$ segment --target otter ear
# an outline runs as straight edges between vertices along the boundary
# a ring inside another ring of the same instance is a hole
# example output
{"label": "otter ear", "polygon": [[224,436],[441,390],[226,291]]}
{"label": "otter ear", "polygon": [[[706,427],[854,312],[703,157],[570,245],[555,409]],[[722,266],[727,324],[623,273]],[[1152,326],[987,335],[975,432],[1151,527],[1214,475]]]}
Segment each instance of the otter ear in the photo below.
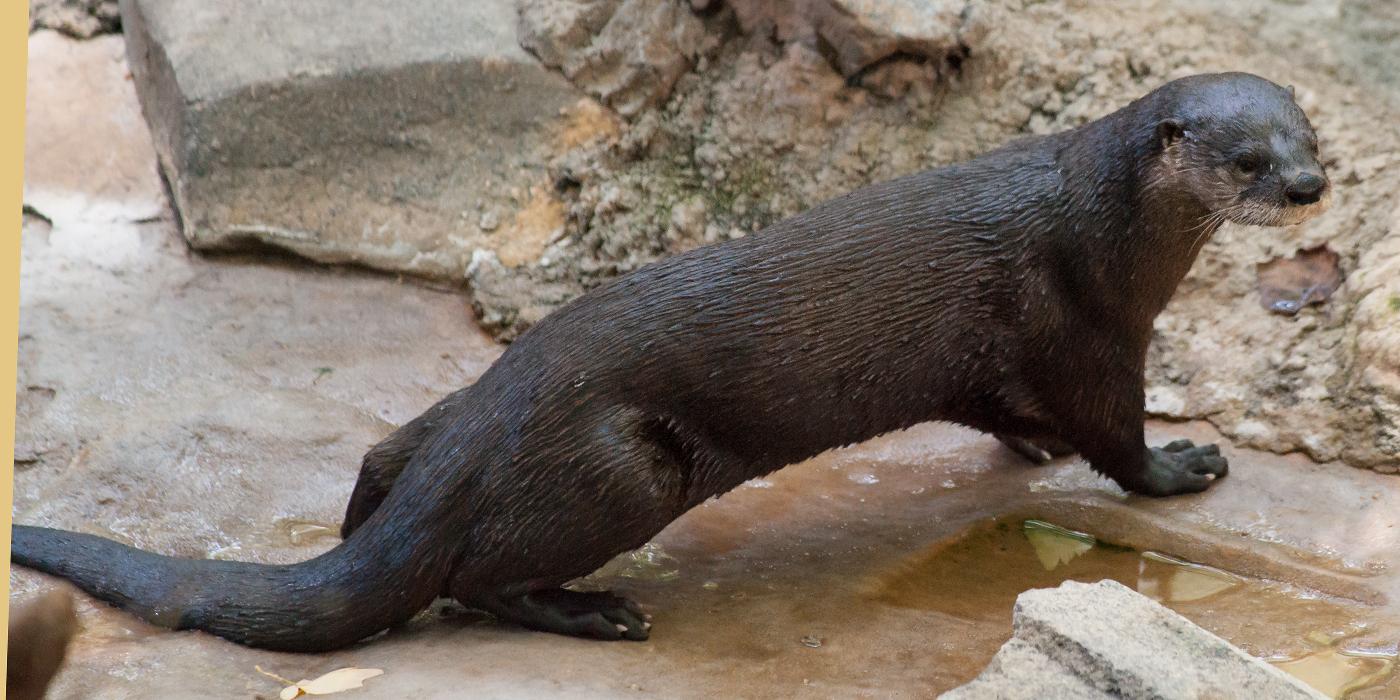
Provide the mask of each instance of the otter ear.
{"label": "otter ear", "polygon": [[1296,91],[1294,86],[1290,84],[1290,85],[1286,86],[1286,89],[1291,99],[1296,99]]}
{"label": "otter ear", "polygon": [[1179,120],[1170,118],[1161,121],[1156,128],[1157,136],[1163,148],[1168,147],[1185,137],[1186,132],[1185,128]]}

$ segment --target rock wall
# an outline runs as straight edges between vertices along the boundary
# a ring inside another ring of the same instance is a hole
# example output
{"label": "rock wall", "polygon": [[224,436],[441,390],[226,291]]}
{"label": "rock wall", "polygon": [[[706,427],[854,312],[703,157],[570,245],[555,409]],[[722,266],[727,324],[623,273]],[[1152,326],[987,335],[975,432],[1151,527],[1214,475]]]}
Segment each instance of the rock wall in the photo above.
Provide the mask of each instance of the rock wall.
{"label": "rock wall", "polygon": [[[705,243],[738,237],[854,187],[971,156],[1019,135],[1058,131],[1104,115],[1166,80],[1195,72],[1244,69],[1293,86],[1317,128],[1336,193],[1333,210],[1310,223],[1281,231],[1228,225],[1212,240],[1162,318],[1149,364],[1149,409],[1156,415],[1178,418],[1205,417],[1246,445],[1400,472],[1400,211],[1392,194],[1400,188],[1400,130],[1395,126],[1400,50],[1394,49],[1400,12],[1384,0],[1087,3],[1079,2],[856,0],[693,0],[688,8],[672,0],[520,0],[521,43],[618,117],[617,130],[556,156],[548,166],[566,222],[564,234],[525,259],[479,250],[467,273],[482,322],[505,340],[579,292],[665,255]],[[1255,291],[1255,266],[1324,242],[1339,254],[1345,283],[1327,302],[1290,317],[1267,312]]]}
{"label": "rock wall", "polygon": [[[973,156],[1018,136],[1063,130],[1102,116],[1171,78],[1203,71],[1246,70],[1294,86],[1315,124],[1336,190],[1331,212],[1286,231],[1227,225],[1210,243],[1160,322],[1149,366],[1149,410],[1162,417],[1207,418],[1245,445],[1400,472],[1400,296],[1395,277],[1400,215],[1392,194],[1400,188],[1400,5],[1390,0],[1139,0],[1117,4],[1067,0],[495,0],[445,5],[431,1],[305,0],[294,4],[204,0],[122,0],[128,57],[186,240],[201,250],[269,244],[312,258],[467,283],[479,321],[504,341],[585,290],[669,254],[702,244],[736,238],[858,186]],[[1336,254],[1344,282],[1327,301],[1288,317],[1265,310],[1256,289],[1256,267],[1324,243]]]}
{"label": "rock wall", "polygon": [[30,0],[30,32],[42,28],[51,29],[72,37],[84,39],[99,35],[120,31],[121,23],[117,0]]}

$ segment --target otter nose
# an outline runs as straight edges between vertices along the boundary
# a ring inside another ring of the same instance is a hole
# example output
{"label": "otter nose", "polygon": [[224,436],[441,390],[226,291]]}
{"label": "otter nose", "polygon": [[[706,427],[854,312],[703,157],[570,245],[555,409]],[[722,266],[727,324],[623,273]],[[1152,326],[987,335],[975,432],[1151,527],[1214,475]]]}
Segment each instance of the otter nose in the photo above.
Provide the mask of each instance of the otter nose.
{"label": "otter nose", "polygon": [[1327,182],[1319,175],[1312,173],[1301,173],[1285,189],[1285,197],[1292,203],[1298,205],[1304,205],[1316,202],[1320,199]]}

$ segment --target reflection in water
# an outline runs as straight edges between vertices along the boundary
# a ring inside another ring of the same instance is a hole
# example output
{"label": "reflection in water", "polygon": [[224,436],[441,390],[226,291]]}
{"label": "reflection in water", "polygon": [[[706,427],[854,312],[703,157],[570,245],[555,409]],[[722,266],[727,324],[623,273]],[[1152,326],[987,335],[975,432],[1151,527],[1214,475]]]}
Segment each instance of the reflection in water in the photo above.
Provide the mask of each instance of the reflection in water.
{"label": "reflection in water", "polygon": [[1141,553],[1137,590],[1141,593],[1161,602],[1182,602],[1200,600],[1227,590],[1244,582],[1242,578],[1221,570],[1158,553],[1149,551]]}
{"label": "reflection in water", "polygon": [[339,538],[338,528],[322,523],[313,521],[289,518],[285,518],[278,521],[278,528],[292,544],[297,546],[310,544],[323,540]]}
{"label": "reflection in water", "polygon": [[1092,549],[1096,542],[1094,537],[1085,533],[1069,530],[1040,520],[1028,520],[1023,523],[1024,535],[1034,549],[1036,556],[1046,571],[1051,571]]}
{"label": "reflection in water", "polygon": [[1308,639],[1320,648],[1304,656],[1284,661],[1274,661],[1275,666],[1301,680],[1331,698],[1338,699],[1350,697],[1356,691],[1376,686],[1389,678],[1395,669],[1396,653],[1349,650],[1340,647],[1341,640],[1314,633]]}
{"label": "reflection in water", "polygon": [[649,542],[638,549],[617,556],[591,575],[569,584],[569,588],[577,590],[601,590],[611,587],[604,582],[615,577],[653,582],[664,582],[676,580],[679,576],[679,562],[672,556],[664,551],[660,545],[654,542]]}

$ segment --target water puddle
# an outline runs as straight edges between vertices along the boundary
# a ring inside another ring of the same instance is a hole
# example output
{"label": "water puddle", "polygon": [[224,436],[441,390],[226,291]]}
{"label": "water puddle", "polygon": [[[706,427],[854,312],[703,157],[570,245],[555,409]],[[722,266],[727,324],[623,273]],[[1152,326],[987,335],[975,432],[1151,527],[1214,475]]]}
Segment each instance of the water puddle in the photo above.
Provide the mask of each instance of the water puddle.
{"label": "water puddle", "polygon": [[339,540],[339,527],[327,523],[297,518],[279,518],[274,521],[271,530],[259,532],[245,541],[237,541],[209,550],[208,557],[212,559],[236,561],[250,561],[255,559],[249,553],[271,549],[282,549],[316,545],[328,547]]}
{"label": "water puddle", "polygon": [[1344,648],[1342,639],[1333,639],[1321,634],[1309,635],[1309,641],[1318,647],[1316,651],[1297,658],[1285,660],[1269,660],[1277,667],[1310,685],[1331,698],[1347,698],[1357,691],[1370,688],[1376,688],[1393,676],[1398,655],[1393,651],[1378,651]]}
{"label": "water puddle", "polygon": [[1167,606],[1251,654],[1266,659],[1334,698],[1393,697],[1400,689],[1394,673],[1396,658],[1393,651],[1377,652],[1344,648],[1340,641],[1368,631],[1365,607],[1282,584],[1254,579],[1156,552],[1145,552],[1098,541],[1094,536],[1038,520],[1016,521],[1001,520],[974,526],[964,536],[937,544],[909,558],[867,585],[864,594],[887,605],[939,612],[976,623],[1005,625],[1009,635],[1009,613],[1018,594],[1026,589],[1054,587],[1067,580],[1093,582],[1109,577]]}
{"label": "water puddle", "polygon": [[617,556],[591,575],[572,581],[567,587],[576,590],[604,590],[611,587],[609,580],[616,578],[631,579],[635,581],[663,583],[678,580],[680,573],[678,559],[663,550],[661,546],[654,542],[649,542],[638,549]]}
{"label": "water puddle", "polygon": [[284,518],[277,521],[276,528],[281,535],[294,546],[309,545],[325,540],[340,539],[338,527],[324,523],[292,518]]}

